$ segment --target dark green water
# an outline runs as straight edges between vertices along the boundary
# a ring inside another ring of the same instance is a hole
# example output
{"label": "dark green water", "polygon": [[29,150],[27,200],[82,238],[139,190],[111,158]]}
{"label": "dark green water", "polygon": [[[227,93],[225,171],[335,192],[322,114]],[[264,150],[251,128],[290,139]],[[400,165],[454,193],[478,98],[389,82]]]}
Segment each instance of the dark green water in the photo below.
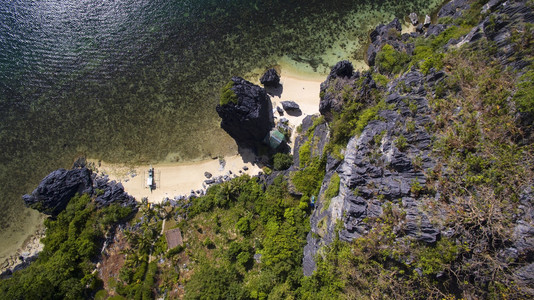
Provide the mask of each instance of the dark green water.
{"label": "dark green water", "polygon": [[0,2],[0,225],[0,264],[5,255],[17,247],[35,227],[37,215],[23,207],[21,195],[31,191],[47,173],[59,167],[69,167],[77,156],[82,155],[110,162],[125,162],[182,161],[232,153],[236,150],[233,142],[219,127],[219,121],[214,108],[218,100],[218,91],[232,75],[246,76],[253,69],[273,66],[283,56],[299,68],[324,73],[339,59],[362,59],[361,46],[365,43],[369,29],[396,16],[404,16],[413,11],[429,14],[442,1],[296,1],[194,0],[188,1],[138,0],[108,1],[14,0]]}

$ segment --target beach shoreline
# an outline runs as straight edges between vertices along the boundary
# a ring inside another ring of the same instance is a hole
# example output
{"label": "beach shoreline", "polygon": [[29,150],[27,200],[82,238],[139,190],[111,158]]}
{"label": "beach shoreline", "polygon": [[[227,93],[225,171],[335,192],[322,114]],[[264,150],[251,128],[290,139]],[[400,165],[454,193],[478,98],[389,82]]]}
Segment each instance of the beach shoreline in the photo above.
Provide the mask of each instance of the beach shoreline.
{"label": "beach shoreline", "polygon": [[[160,203],[166,199],[176,199],[192,195],[199,196],[203,194],[209,185],[210,180],[228,180],[237,176],[245,174],[252,176],[258,175],[263,169],[256,163],[257,159],[252,151],[246,151],[223,157],[224,165],[221,164],[219,159],[208,159],[184,162],[155,162],[151,164],[136,165],[120,164],[113,164],[94,159],[87,160],[97,166],[99,176],[108,176],[109,180],[114,180],[122,184],[126,192],[140,202],[144,197],[151,203]],[[289,67],[287,71],[284,66],[281,66],[281,76],[280,81],[283,91],[278,95],[270,95],[275,120],[287,119],[290,127],[293,131],[289,145],[293,146],[296,135],[295,130],[305,117],[309,115],[319,114],[319,103],[320,85],[326,77],[321,75],[294,72]],[[299,115],[283,113],[282,115],[276,110],[276,106],[281,107],[281,101],[293,101],[299,104],[301,112]],[[155,187],[152,191],[147,185],[146,181],[150,167],[154,167]],[[248,79],[255,84],[259,84],[259,77]],[[212,176],[205,177],[206,172]]]}
{"label": "beach shoreline", "polygon": [[[223,157],[225,164],[222,168],[219,159],[205,159],[182,162],[155,162],[151,164],[121,164],[107,163],[97,158],[88,159],[89,163],[94,163],[99,175],[107,175],[109,179],[121,182],[126,192],[134,197],[137,201],[141,201],[146,196],[151,203],[160,203],[167,198],[171,199],[182,196],[188,197],[193,191],[197,197],[202,194],[208,186],[205,181],[210,179],[205,176],[205,172],[211,173],[212,178],[229,179],[244,174],[252,176],[258,175],[262,170],[259,165],[255,163],[255,156],[251,151],[242,153],[237,153]],[[300,72],[293,66],[282,63],[277,66],[281,76],[280,81],[284,91],[279,95],[270,95],[276,120],[286,118],[293,131],[289,145],[293,147],[296,134],[295,130],[306,116],[319,113],[319,104],[320,84],[326,79],[326,75],[304,71]],[[0,262],[0,273],[23,263],[20,257],[25,259],[35,256],[42,250],[43,246],[40,240],[46,234],[43,221],[46,216],[40,215],[40,220],[36,230],[14,251],[6,255],[4,261]],[[276,107],[281,107],[281,101],[293,101],[300,105],[301,115],[290,115],[285,112],[282,116],[277,112]],[[156,180],[156,188],[151,191],[146,185],[146,175],[150,166],[154,167]],[[257,73],[253,78],[247,77],[251,82],[260,85]]]}

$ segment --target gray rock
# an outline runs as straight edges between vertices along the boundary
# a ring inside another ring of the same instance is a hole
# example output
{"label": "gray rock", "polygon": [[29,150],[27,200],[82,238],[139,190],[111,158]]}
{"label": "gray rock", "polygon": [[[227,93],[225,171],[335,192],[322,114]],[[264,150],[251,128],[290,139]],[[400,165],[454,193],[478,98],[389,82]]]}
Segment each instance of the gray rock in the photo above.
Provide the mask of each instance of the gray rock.
{"label": "gray rock", "polygon": [[415,26],[419,23],[418,16],[415,12],[413,12],[409,14],[409,18],[412,25]]}
{"label": "gray rock", "polygon": [[525,285],[530,286],[534,286],[534,263],[531,263],[526,266],[521,268],[514,273],[516,274],[514,274],[518,281],[519,281]]}
{"label": "gray rock", "polygon": [[282,101],[281,104],[284,110],[287,111],[291,111],[300,110],[300,108],[298,104],[296,102],[292,101]]}
{"label": "gray rock", "polygon": [[204,176],[208,179],[210,179],[213,175],[212,174],[208,172],[204,172]]}
{"label": "gray rock", "polygon": [[273,116],[271,107],[271,103],[264,89],[241,78],[237,77],[233,77],[234,86],[231,88],[237,96],[238,100],[238,104],[230,103],[223,105],[217,105],[216,109],[218,114],[222,119],[221,126],[231,137],[235,139],[238,145],[247,148],[255,147],[254,145],[263,141],[273,126]]}
{"label": "gray rock", "polygon": [[284,111],[281,107],[277,106],[276,109],[280,116],[281,114],[281,117],[284,113]]}
{"label": "gray rock", "polygon": [[272,69],[267,70],[260,79],[260,83],[264,85],[265,86],[271,86],[275,87],[279,85],[280,79],[280,77],[274,68],[270,68]]}
{"label": "gray rock", "polygon": [[461,16],[463,10],[467,10],[470,6],[468,0],[452,0],[443,6],[438,13],[438,18],[447,17],[451,17],[456,18]]}
{"label": "gray rock", "polygon": [[339,77],[344,78],[348,78],[352,76],[354,70],[353,66],[351,62],[346,60],[342,60],[344,61],[339,61],[331,70],[330,75],[329,73],[328,79],[334,79]]}
{"label": "gray rock", "polygon": [[36,189],[29,195],[25,195],[22,197],[26,205],[46,214],[55,216],[64,210],[71,198],[78,194],[93,193],[92,175],[91,170],[84,168],[68,170],[63,169],[59,169],[51,173],[44,178]]}
{"label": "gray rock", "polygon": [[423,23],[423,27],[428,28],[431,24],[431,17],[428,15],[426,15]]}

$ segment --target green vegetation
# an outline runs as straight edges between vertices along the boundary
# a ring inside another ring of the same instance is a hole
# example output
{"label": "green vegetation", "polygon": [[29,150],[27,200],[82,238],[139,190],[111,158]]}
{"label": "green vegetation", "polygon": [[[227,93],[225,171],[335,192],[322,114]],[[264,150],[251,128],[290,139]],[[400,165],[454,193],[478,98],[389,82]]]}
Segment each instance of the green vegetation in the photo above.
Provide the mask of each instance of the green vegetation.
{"label": "green vegetation", "polygon": [[285,170],[289,168],[293,163],[293,157],[291,154],[281,153],[276,153],[273,157],[273,166],[275,170]]}
{"label": "green vegetation", "polygon": [[222,106],[230,103],[238,104],[238,100],[237,96],[233,90],[232,89],[233,85],[234,87],[234,83],[233,81],[229,81],[221,90],[220,97],[220,103],[218,103]]}
{"label": "green vegetation", "polygon": [[325,210],[329,208],[331,200],[336,196],[338,195],[340,187],[340,178],[338,174],[334,173],[331,178],[328,186],[325,192],[324,193],[324,204],[321,210]]}
{"label": "green vegetation", "polygon": [[517,86],[517,90],[514,95],[514,99],[519,110],[522,112],[534,113],[534,70],[530,70],[520,77],[520,81]]}
{"label": "green vegetation", "polygon": [[406,64],[409,60],[409,56],[405,52],[401,52],[394,49],[392,45],[387,44],[382,47],[381,51],[377,53],[375,63],[379,70],[386,73],[392,74],[396,74],[401,72],[405,68]]}
{"label": "green vegetation", "polygon": [[44,222],[47,229],[47,235],[42,241],[44,248],[38,259],[27,268],[22,271],[16,272],[12,278],[0,281],[0,298],[5,299],[75,299],[88,298],[101,288],[102,283],[96,274],[91,273],[95,267],[92,261],[100,252],[104,239],[105,234],[112,225],[123,220],[132,213],[132,208],[122,207],[118,205],[112,205],[103,209],[98,209],[95,204],[88,195],[78,195],[71,199],[65,210],[59,214],[55,220],[50,218]]}
{"label": "green vegetation", "polygon": [[[232,298],[241,299],[296,296],[302,277],[300,266],[302,259],[302,251],[309,228],[308,222],[307,204],[302,210],[299,200],[290,196],[286,179],[279,177],[263,192],[261,186],[256,179],[245,175],[228,182],[210,188],[206,196],[193,200],[189,220],[180,224],[184,232],[191,232],[187,256],[194,261],[192,274],[189,280],[185,282],[186,299],[225,299]],[[209,221],[216,216],[220,223],[220,227],[218,235]],[[207,249],[200,242],[208,236],[215,246]],[[261,254],[260,262],[254,261],[253,254]]]}
{"label": "green vegetation", "polygon": [[293,173],[291,179],[297,190],[301,192],[306,196],[310,197],[314,195],[318,195],[322,182],[324,178],[325,171],[326,157],[321,158],[315,157],[309,165],[305,168]]}
{"label": "green vegetation", "polygon": [[371,120],[378,119],[378,112],[387,108],[386,104],[382,99],[380,94],[376,90],[372,90],[366,100],[355,98],[345,104],[342,112],[334,115],[334,120],[330,123],[331,139],[329,147],[331,151],[337,146],[344,148],[351,137],[355,135],[359,135]]}

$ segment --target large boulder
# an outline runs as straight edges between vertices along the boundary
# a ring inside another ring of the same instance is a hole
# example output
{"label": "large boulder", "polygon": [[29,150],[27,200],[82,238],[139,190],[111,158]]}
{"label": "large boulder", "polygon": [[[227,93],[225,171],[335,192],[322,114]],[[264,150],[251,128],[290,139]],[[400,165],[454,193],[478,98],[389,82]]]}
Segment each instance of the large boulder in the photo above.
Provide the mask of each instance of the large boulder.
{"label": "large boulder", "polygon": [[237,97],[237,104],[231,101],[225,104],[217,104],[216,111],[222,119],[221,126],[231,137],[235,139],[238,145],[243,147],[250,148],[265,138],[273,126],[273,115],[270,102],[265,89],[239,77],[233,77],[232,80],[234,84],[231,89]]}
{"label": "large boulder", "polygon": [[260,79],[261,84],[263,84],[265,86],[277,87],[279,85],[280,81],[280,77],[274,68],[270,68],[272,69],[267,70]]}
{"label": "large boulder", "polygon": [[292,101],[282,101],[281,104],[284,110],[287,111],[296,111],[300,110],[300,107],[296,102]]}
{"label": "large boulder", "polygon": [[26,205],[48,215],[56,216],[66,207],[70,199],[77,194],[90,193],[93,191],[92,184],[91,171],[85,168],[71,170],[59,169],[51,173],[44,178],[39,185],[31,194],[22,196]]}
{"label": "large boulder", "polygon": [[344,61],[339,61],[331,70],[330,75],[329,73],[328,79],[334,79],[339,77],[344,78],[351,77],[353,74],[354,70],[353,66],[351,62],[347,60],[342,60]]}

